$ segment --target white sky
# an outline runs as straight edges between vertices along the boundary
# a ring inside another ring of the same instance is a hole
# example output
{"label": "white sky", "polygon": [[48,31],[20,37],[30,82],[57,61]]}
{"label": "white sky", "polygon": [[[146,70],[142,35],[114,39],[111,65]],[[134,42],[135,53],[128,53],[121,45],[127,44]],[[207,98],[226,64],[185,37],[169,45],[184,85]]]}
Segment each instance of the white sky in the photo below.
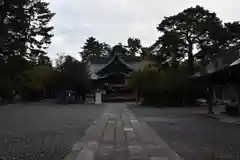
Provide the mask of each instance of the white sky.
{"label": "white sky", "polygon": [[240,20],[240,0],[165,0],[49,0],[51,9],[56,14],[51,23],[55,28],[54,31],[54,36],[52,39],[52,43],[48,50],[48,54],[51,58],[55,58],[57,54],[64,52],[73,56],[79,58],[78,53],[88,37],[93,36],[97,38],[97,40],[102,41],[114,45],[119,42],[126,43],[128,37],[136,37],[141,39],[143,45],[148,46],[155,42],[159,35],[156,28],[163,18],[165,16],[170,16],[182,11],[182,10],[192,6],[200,5],[212,11],[217,13],[218,17],[222,19],[224,22]]}

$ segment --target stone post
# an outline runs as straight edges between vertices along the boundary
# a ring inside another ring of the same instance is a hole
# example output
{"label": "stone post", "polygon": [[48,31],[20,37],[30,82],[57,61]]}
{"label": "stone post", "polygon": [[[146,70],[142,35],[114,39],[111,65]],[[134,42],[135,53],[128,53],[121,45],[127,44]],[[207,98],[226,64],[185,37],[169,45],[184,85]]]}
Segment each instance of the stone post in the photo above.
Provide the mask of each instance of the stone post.
{"label": "stone post", "polygon": [[95,93],[95,104],[102,104],[102,92],[98,91]]}

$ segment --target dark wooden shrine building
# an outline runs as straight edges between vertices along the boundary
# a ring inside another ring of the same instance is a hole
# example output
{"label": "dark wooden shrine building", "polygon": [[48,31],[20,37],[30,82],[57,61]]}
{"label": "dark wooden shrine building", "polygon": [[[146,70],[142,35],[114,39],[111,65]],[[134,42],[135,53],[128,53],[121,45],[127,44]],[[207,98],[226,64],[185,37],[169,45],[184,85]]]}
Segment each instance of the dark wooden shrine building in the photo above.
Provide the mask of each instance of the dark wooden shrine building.
{"label": "dark wooden shrine building", "polygon": [[103,100],[112,100],[110,99],[119,100],[134,100],[135,98],[134,94],[128,89],[127,84],[128,78],[130,78],[131,73],[143,68],[146,64],[150,64],[153,62],[146,58],[141,59],[140,57],[134,56],[125,56],[117,54],[113,56],[107,56],[101,57],[93,56],[89,58],[88,63],[89,70],[91,78],[95,86],[95,89],[103,92]]}

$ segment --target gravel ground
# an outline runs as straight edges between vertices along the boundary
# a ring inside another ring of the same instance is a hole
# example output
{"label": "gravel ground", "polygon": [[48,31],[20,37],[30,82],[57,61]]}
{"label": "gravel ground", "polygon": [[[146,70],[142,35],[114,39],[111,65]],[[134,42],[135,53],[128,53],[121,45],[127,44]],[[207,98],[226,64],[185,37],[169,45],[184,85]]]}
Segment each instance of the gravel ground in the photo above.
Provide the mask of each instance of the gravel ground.
{"label": "gravel ground", "polygon": [[169,145],[172,149],[179,153],[181,157],[185,160],[226,160],[240,160],[240,124],[234,124],[221,122],[216,119],[205,117],[199,114],[208,110],[205,108],[165,108],[161,109],[151,108],[136,108],[132,109],[135,114],[147,122]]}
{"label": "gravel ground", "polygon": [[23,104],[4,106],[0,108],[0,160],[7,160],[61,160],[69,151],[74,144],[81,139],[85,131],[99,115],[103,108],[103,106],[89,105],[68,105],[46,104],[37,103],[39,104]]}

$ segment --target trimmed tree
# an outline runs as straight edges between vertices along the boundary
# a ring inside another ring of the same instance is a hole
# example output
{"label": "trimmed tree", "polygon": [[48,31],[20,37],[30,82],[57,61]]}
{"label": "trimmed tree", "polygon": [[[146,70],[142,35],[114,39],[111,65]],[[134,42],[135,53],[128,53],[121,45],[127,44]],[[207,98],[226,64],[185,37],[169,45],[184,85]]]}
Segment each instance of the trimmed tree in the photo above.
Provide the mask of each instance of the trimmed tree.
{"label": "trimmed tree", "polygon": [[181,44],[181,48],[182,48],[186,51],[188,58],[188,66],[189,72],[191,75],[194,71],[194,54],[193,56],[194,47],[198,47],[202,44],[211,41],[210,34],[210,33],[213,29],[218,28],[222,25],[221,21],[216,15],[216,13],[211,12],[199,6],[195,6],[197,7],[192,7],[184,10],[183,12],[179,13],[176,15],[168,17],[165,17],[163,21],[161,22],[157,28],[158,30],[164,34],[166,32],[173,32],[178,34],[178,36],[183,43]]}

